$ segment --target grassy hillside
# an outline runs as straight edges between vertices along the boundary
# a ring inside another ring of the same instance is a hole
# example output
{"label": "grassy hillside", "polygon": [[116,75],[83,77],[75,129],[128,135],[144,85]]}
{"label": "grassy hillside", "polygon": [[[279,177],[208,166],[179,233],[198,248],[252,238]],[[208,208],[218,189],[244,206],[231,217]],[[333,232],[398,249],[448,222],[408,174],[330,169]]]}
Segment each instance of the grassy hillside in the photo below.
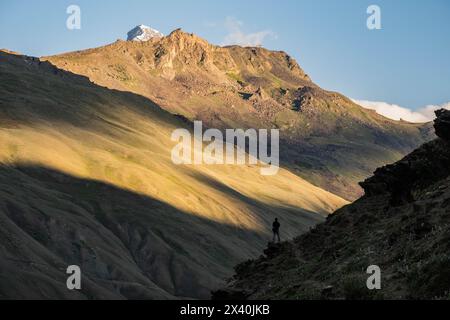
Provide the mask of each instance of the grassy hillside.
{"label": "grassy hillside", "polygon": [[[283,238],[291,237],[322,220],[324,216],[345,204],[344,200],[312,185],[299,177],[283,169],[275,176],[261,176],[259,166],[177,166],[172,163],[170,153],[175,143],[170,140],[172,130],[190,126],[145,97],[102,87],[81,76],[61,70],[47,62],[32,58],[0,52],[0,222],[1,233],[0,250],[0,296],[7,298],[166,298],[182,297],[204,298],[231,273],[233,265],[247,257],[258,255],[269,235],[269,226],[275,215],[283,222]],[[83,290],[78,293],[67,293],[64,266],[70,264],[80,265],[85,279]],[[128,81],[125,74],[121,81]],[[124,72],[119,66],[116,72]]]}
{"label": "grassy hillside", "polygon": [[357,199],[363,193],[358,183],[370,175],[377,167],[397,160],[433,136],[428,125],[420,125],[386,119],[373,111],[364,109],[342,95],[324,90],[311,81],[294,59],[284,52],[272,51],[263,48],[223,47],[214,46],[194,35],[177,30],[166,37],[142,43],[119,41],[104,47],[54,56],[45,58],[60,68],[84,75],[96,83],[105,87],[136,93],[149,98],[156,102],[164,109],[174,114],[180,114],[190,119],[203,120],[207,126],[217,128],[278,128],[281,132],[281,156],[284,167],[318,186],[349,200]]}

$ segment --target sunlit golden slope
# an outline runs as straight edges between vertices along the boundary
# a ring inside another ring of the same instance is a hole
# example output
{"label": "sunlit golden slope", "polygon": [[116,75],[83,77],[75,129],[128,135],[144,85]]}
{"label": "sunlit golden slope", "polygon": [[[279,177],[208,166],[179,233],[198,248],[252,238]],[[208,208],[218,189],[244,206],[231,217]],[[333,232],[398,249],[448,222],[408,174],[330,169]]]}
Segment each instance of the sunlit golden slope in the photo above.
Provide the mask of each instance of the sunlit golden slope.
{"label": "sunlit golden slope", "polygon": [[281,144],[281,164],[286,168],[315,185],[349,200],[356,200],[363,192],[357,183],[368,177],[378,167],[397,160],[433,136],[429,125],[415,124],[387,119],[373,111],[362,108],[341,94],[324,90],[314,83],[291,56],[281,51],[271,51],[261,47],[216,46],[193,34],[176,30],[166,37],[153,39],[147,42],[121,41],[102,47],[42,58],[63,69],[86,76],[97,84],[110,88],[140,94],[154,101],[169,112],[205,122],[206,126],[216,128],[276,128],[280,130]]}
{"label": "sunlit golden slope", "polygon": [[[231,272],[235,263],[258,254],[268,240],[271,222],[275,216],[281,220],[283,237],[290,237],[306,230],[324,216],[345,204],[344,200],[312,185],[285,170],[280,170],[276,176],[262,176],[258,166],[178,166],[173,164],[170,157],[174,143],[170,139],[173,129],[190,125],[163,110],[146,98],[133,94],[106,89],[92,83],[86,78],[68,73],[37,59],[0,53],[0,174],[2,178],[0,185],[1,246],[0,267],[7,271],[18,270],[9,278],[0,277],[0,297],[54,297],[91,298],[95,297],[138,298],[208,297],[210,289],[217,287]],[[86,291],[71,294],[65,289],[64,264],[80,264],[88,283]]]}

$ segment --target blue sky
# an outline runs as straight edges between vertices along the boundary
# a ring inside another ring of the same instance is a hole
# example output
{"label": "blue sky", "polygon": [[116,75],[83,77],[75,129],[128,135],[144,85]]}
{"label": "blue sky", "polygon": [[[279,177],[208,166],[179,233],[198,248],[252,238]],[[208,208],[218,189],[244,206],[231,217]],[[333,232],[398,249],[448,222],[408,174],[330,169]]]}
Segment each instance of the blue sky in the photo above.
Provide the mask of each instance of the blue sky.
{"label": "blue sky", "polygon": [[[450,1],[446,0],[394,0],[344,0],[287,1],[241,0],[214,1],[198,0],[183,1],[105,0],[43,0],[39,1],[17,0],[0,0],[0,47],[35,56],[48,55],[98,46],[112,42],[120,38],[125,39],[127,31],[139,24],[146,24],[166,34],[180,26],[186,31],[195,33],[215,44],[244,40],[262,41],[262,45],[270,49],[283,50],[295,57],[300,64],[316,83],[326,89],[337,91],[355,99],[386,102],[417,110],[429,104],[440,105],[450,101]],[[71,3],[81,7],[81,30],[67,30],[66,25],[66,9]],[[370,30],[366,27],[367,7],[376,3],[381,9],[382,30]]]}

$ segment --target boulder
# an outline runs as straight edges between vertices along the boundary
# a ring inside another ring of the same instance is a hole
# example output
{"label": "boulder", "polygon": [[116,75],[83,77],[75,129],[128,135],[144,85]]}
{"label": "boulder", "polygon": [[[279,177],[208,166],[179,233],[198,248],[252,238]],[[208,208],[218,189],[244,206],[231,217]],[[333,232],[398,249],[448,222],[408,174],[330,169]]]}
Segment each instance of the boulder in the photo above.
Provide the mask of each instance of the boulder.
{"label": "boulder", "polygon": [[450,110],[442,109],[435,111],[435,113],[437,117],[434,122],[434,126],[436,135],[441,138],[447,141],[450,141]]}

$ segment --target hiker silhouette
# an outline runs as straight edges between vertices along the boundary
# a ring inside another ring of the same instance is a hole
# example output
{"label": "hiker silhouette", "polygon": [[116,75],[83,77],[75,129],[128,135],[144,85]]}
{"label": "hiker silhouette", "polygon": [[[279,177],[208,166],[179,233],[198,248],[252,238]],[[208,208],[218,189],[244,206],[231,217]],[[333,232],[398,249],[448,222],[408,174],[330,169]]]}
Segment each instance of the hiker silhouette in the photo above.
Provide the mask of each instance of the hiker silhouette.
{"label": "hiker silhouette", "polygon": [[278,242],[280,242],[280,237],[279,233],[280,223],[279,223],[277,218],[275,218],[275,220],[272,225],[273,237],[273,242],[275,242],[275,238],[277,238]]}

